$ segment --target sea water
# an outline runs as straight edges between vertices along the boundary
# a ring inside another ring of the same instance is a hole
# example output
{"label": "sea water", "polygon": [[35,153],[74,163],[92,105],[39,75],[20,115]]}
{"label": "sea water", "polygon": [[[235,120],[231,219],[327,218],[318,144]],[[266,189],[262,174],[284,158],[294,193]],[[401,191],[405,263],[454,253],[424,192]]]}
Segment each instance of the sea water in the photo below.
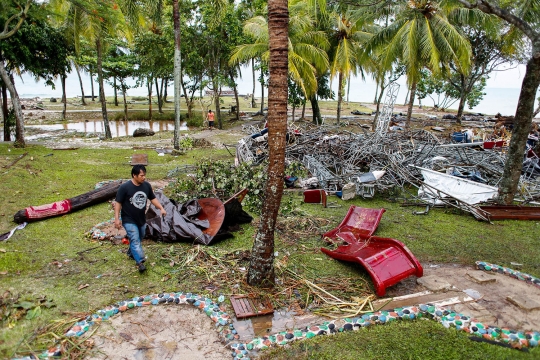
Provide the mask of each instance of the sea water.
{"label": "sea water", "polygon": [[[520,92],[520,88],[514,88],[502,87],[488,87],[484,90],[486,94],[477,106],[472,109],[465,107],[466,111],[492,115],[499,113],[503,115],[514,115],[517,105]],[[17,90],[21,98],[33,98],[38,97],[45,99],[52,97],[60,98],[62,94],[60,81],[56,81],[55,90],[45,85],[43,81],[36,82],[29,74],[24,74],[15,80]],[[344,99],[353,102],[373,103],[375,97],[376,85],[371,79],[361,79],[356,77],[351,79],[351,84],[345,88]],[[70,73],[66,80],[66,92],[68,97],[81,96],[80,84],[76,73]],[[240,94],[248,94],[253,92],[250,68],[242,68],[242,77],[238,84],[238,90]],[[147,87],[135,87],[135,80],[131,79],[127,82],[132,87],[127,92],[129,96],[147,96]],[[398,81],[400,87],[395,104],[404,104],[407,93],[407,87],[403,78]],[[82,77],[85,95],[91,95],[91,84],[89,74],[81,73]],[[422,105],[429,108],[433,106],[433,101],[428,97],[422,100]],[[113,91],[111,85],[105,84],[105,90],[106,96],[113,96]],[[255,89],[255,97],[260,96],[260,86],[257,82]],[[94,94],[98,96],[98,85],[94,76]],[[334,92],[338,91],[336,81],[331,84]],[[455,102],[450,108],[457,109],[459,102]],[[173,94],[172,83],[168,91],[169,96]],[[535,107],[539,105],[537,100]],[[419,104],[418,99],[415,104]]]}

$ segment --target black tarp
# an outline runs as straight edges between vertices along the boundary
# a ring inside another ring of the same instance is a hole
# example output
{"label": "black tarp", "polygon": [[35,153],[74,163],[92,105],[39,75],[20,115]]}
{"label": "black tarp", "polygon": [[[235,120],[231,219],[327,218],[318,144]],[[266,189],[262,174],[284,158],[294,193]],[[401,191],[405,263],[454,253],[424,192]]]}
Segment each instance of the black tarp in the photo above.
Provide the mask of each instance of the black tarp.
{"label": "black tarp", "polygon": [[160,192],[156,192],[155,195],[167,212],[166,216],[162,218],[159,210],[155,206],[151,204],[146,214],[147,231],[147,235],[155,240],[167,242],[192,241],[199,244],[209,245],[218,238],[221,239],[232,235],[227,231],[236,225],[251,222],[253,218],[242,209],[242,205],[235,198],[225,205],[225,218],[221,228],[217,235],[213,237],[202,232],[209,227],[209,220],[199,220],[197,215],[201,212],[201,207],[197,200],[191,200],[185,203],[177,204]]}

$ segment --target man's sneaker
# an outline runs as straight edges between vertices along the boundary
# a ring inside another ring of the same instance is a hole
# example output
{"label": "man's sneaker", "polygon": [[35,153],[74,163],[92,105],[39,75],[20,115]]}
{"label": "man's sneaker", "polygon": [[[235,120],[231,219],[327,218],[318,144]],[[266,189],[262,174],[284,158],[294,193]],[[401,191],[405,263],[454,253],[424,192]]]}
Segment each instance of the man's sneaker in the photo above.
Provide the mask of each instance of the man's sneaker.
{"label": "man's sneaker", "polygon": [[143,262],[141,262],[137,264],[139,272],[141,273],[147,270],[146,269],[146,268]]}

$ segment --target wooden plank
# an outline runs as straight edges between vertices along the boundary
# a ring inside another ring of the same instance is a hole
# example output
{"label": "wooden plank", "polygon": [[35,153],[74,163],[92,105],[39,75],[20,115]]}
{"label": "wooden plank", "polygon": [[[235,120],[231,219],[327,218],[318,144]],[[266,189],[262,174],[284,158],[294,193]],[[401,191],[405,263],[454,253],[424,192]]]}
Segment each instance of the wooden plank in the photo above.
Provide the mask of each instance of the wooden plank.
{"label": "wooden plank", "polygon": [[148,154],[144,154],[140,153],[141,154],[133,154],[132,156],[131,163],[132,167],[134,165],[144,165],[144,166],[148,165]]}

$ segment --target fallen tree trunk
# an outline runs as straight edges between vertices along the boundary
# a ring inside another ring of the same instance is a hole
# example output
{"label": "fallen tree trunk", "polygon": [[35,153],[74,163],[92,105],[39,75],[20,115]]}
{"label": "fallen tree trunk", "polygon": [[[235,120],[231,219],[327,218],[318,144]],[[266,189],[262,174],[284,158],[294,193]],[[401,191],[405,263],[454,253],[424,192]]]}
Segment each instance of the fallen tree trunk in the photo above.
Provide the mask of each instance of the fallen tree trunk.
{"label": "fallen tree trunk", "polygon": [[49,204],[37,206],[31,206],[17,212],[14,216],[14,221],[17,223],[29,222],[36,221],[76,211],[107,200],[115,196],[123,180],[118,180],[105,185],[99,188],[78,196]]}

